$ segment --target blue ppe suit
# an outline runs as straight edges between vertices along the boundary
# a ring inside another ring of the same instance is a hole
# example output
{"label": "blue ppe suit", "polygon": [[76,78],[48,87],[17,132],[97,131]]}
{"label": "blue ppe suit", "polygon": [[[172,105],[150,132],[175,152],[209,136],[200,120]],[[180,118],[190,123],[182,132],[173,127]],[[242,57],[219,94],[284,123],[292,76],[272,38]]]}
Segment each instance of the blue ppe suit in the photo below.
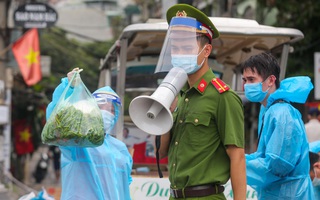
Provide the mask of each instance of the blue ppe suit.
{"label": "blue ppe suit", "polygon": [[313,186],[314,191],[314,195],[316,197],[313,199],[318,200],[320,199],[320,186]]}
{"label": "blue ppe suit", "polygon": [[[319,153],[320,151],[320,141],[315,141],[310,143],[309,144],[309,151],[316,153]],[[320,199],[320,186],[313,186],[315,197],[316,200]]]}
{"label": "blue ppe suit", "polygon": [[[276,91],[269,96],[266,107],[261,106],[259,117],[258,135],[259,141],[257,151],[251,154],[246,154],[247,183],[258,192],[258,199],[263,200],[277,200],[291,199],[301,200],[303,199],[314,200],[314,194],[311,180],[309,174],[310,165],[309,160],[309,147],[305,131],[304,124],[302,120],[300,112],[296,109],[288,102],[305,103],[310,91],[313,87],[309,77],[293,77],[282,80],[280,86]],[[277,102],[277,100],[282,100],[286,102]]]}
{"label": "blue ppe suit", "polygon": [[311,152],[318,153],[320,152],[320,141],[315,141],[310,143],[309,144],[309,149]]}
{"label": "blue ppe suit", "polygon": [[[61,153],[61,171],[62,187],[61,200],[130,200],[130,194],[129,185],[132,181],[131,173],[132,165],[132,158],[127,149],[126,144],[106,133],[104,141],[102,145],[97,147],[91,148],[69,147],[60,147]],[[68,84],[68,78],[63,78],[60,85],[54,90],[52,101],[47,108],[46,118],[48,119],[57,103],[61,95]],[[119,108],[115,107],[115,122],[120,114]],[[104,87],[103,89],[108,92],[113,93],[117,96],[110,87]],[[72,92],[71,88],[67,93],[69,96]]]}

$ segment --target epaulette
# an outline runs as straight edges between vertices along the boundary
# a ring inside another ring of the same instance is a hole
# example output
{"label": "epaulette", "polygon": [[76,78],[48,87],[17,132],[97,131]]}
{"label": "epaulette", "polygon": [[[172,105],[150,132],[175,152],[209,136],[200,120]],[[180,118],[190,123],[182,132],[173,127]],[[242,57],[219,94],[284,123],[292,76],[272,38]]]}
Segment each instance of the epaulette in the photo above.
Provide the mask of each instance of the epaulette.
{"label": "epaulette", "polygon": [[217,89],[220,94],[229,90],[230,89],[221,79],[217,78],[213,78],[211,81],[211,82],[216,89]]}

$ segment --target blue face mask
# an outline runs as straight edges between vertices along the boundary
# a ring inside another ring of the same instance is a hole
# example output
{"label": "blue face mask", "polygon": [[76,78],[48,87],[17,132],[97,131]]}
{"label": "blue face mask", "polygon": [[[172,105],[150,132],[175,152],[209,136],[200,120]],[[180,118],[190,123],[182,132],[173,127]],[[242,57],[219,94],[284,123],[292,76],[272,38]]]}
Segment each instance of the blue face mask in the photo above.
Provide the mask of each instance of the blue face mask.
{"label": "blue face mask", "polygon": [[205,46],[204,46],[202,50],[196,55],[179,55],[181,54],[172,55],[171,64],[172,62],[173,67],[178,67],[184,69],[187,74],[192,74],[199,70],[202,66],[205,60],[205,57],[203,60],[201,64],[199,65],[198,66],[197,60],[200,53],[204,50]]}
{"label": "blue face mask", "polygon": [[104,126],[104,130],[107,135],[112,128],[113,128],[114,124],[114,122],[115,116],[111,113],[105,110],[101,110]]}
{"label": "blue face mask", "polygon": [[256,83],[244,84],[244,87],[245,95],[248,100],[252,102],[262,102],[266,97],[268,93],[269,88],[265,91],[262,90],[262,86],[263,82],[259,82],[261,83]]}

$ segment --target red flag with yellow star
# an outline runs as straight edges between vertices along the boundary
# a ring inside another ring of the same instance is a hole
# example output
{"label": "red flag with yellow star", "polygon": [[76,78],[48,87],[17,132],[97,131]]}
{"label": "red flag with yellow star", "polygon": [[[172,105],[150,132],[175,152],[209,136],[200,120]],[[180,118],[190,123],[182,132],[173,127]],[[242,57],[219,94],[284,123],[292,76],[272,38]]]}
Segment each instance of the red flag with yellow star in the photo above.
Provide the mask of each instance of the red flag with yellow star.
{"label": "red flag with yellow star", "polygon": [[19,66],[21,73],[26,84],[30,86],[35,84],[39,81],[41,80],[42,76],[40,62],[40,53],[39,40],[38,33],[37,29],[33,28],[27,32],[13,44],[12,50],[16,60]]}
{"label": "red flag with yellow star", "polygon": [[15,120],[13,124],[13,128],[15,147],[16,153],[19,155],[30,153],[34,151],[34,147],[32,141],[31,130],[31,126],[28,124],[26,119],[18,119],[20,120]]}

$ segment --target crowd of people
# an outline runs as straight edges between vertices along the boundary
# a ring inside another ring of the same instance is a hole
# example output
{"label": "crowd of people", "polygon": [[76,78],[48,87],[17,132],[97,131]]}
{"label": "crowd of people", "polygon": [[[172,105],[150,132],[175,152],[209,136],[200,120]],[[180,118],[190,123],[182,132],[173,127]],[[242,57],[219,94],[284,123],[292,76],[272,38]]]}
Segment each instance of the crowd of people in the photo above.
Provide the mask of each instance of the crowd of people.
{"label": "crowd of people", "polygon": [[[219,32],[209,18],[199,10],[187,4],[176,4],[167,10],[167,19],[169,26],[160,57],[170,55],[172,67],[184,68],[189,80],[178,94],[177,101],[171,109],[174,122],[170,131],[161,135],[161,142],[157,150],[161,159],[168,156],[169,162],[170,200],[179,199],[196,200],[226,199],[224,192],[224,185],[230,178],[235,200],[246,200],[247,184],[257,191],[258,199],[274,200],[291,199],[319,199],[320,183],[320,125],[318,108],[310,109],[308,123],[304,124],[301,113],[291,103],[304,104],[313,86],[309,77],[303,76],[292,77],[280,80],[280,68],[276,58],[269,51],[253,56],[240,64],[243,80],[245,97],[252,102],[260,103],[257,148],[256,153],[245,154],[244,108],[241,98],[226,84],[214,74],[209,65],[208,58],[213,49],[212,40],[219,37]],[[118,118],[122,106],[118,95],[108,86],[99,89],[93,93],[103,117],[105,136],[103,144],[98,147],[91,148],[69,147],[59,147],[61,154],[61,163],[62,199],[130,200],[129,186],[131,182],[132,156],[127,149],[133,147],[132,141],[125,143],[109,135]],[[49,118],[61,95],[69,83],[73,74],[80,70],[76,68],[67,75],[53,93],[53,99],[47,109],[47,118]],[[131,137],[128,129],[124,129],[124,141]],[[159,62],[157,68],[163,68]],[[60,170],[56,175],[60,178]],[[73,92],[71,87],[69,95]]]}

